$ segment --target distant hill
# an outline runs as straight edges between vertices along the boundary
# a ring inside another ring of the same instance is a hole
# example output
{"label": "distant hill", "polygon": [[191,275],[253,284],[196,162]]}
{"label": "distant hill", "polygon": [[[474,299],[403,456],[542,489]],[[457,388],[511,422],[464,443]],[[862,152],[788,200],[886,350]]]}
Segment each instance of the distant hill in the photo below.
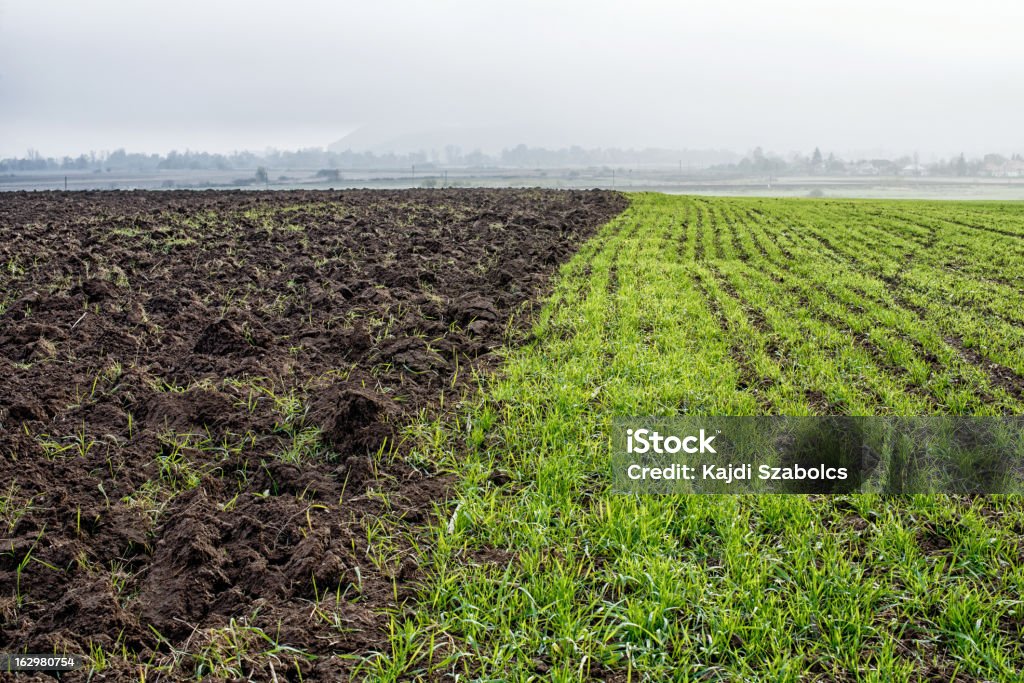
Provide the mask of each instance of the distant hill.
{"label": "distant hill", "polygon": [[441,162],[456,163],[460,159],[487,157],[490,162],[501,164],[550,166],[573,165],[628,164],[651,165],[677,165],[698,168],[738,162],[740,155],[726,150],[700,150],[589,148],[568,145],[558,142],[571,136],[548,132],[539,134],[526,128],[502,127],[440,127],[411,132],[406,128],[384,124],[377,124],[360,128],[328,146],[328,151],[400,155],[424,153]]}
{"label": "distant hill", "polygon": [[537,143],[527,137],[525,132],[496,127],[442,127],[409,132],[407,128],[382,124],[363,126],[328,146],[329,151],[340,152],[344,151],[405,154],[413,152],[435,150],[442,151],[448,146],[457,146],[465,152],[477,150],[487,154],[495,154],[506,148],[522,143]]}

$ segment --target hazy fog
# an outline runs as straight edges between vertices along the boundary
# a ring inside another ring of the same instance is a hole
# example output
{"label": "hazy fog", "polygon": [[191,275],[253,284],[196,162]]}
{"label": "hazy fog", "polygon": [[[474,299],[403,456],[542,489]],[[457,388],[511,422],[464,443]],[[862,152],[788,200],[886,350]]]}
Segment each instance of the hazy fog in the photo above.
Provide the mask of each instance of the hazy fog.
{"label": "hazy fog", "polygon": [[731,2],[473,1],[278,2],[177,0],[169,3],[114,1],[0,0],[0,156],[23,155],[28,147],[53,156],[119,148],[158,152],[188,148],[214,151],[325,146],[357,128],[371,125],[385,137],[443,128],[475,145],[497,148],[521,142],[534,145],[635,146],[748,149],[757,145],[783,152],[819,147],[845,154],[921,151],[922,157],[957,153],[1024,152],[1024,5],[1018,2],[917,0],[837,2],[735,0]]}

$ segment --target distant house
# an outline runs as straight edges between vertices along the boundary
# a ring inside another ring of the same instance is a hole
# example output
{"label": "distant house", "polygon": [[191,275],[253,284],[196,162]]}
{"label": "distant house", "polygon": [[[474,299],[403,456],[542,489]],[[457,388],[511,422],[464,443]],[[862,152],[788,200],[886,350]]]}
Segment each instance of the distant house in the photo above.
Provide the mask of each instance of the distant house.
{"label": "distant house", "polygon": [[879,168],[871,161],[863,160],[847,166],[854,175],[869,176],[877,176],[880,172]]}
{"label": "distant house", "polygon": [[927,169],[919,164],[911,164],[900,168],[900,175],[909,176],[924,176],[928,174]]}
{"label": "distant house", "polygon": [[1017,159],[1003,160],[991,160],[986,162],[981,168],[979,174],[992,177],[998,177],[1017,178],[1024,177],[1024,160]]}
{"label": "distant house", "polygon": [[1024,177],[1024,160],[1009,160],[1004,166],[1004,173],[1005,177],[1010,177],[1017,178]]}

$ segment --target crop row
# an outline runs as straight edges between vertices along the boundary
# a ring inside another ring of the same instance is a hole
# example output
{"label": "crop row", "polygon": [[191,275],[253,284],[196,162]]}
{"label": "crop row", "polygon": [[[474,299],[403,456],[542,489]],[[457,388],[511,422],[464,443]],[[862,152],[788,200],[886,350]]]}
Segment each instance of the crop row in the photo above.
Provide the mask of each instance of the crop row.
{"label": "crop row", "polygon": [[619,496],[610,494],[608,428],[621,415],[1018,414],[1022,411],[1019,297],[1024,213],[1016,206],[723,199],[640,195],[567,265],[537,324],[534,342],[515,351],[458,420],[430,429],[423,456],[450,470],[458,482],[454,500],[421,560],[428,571],[417,609],[392,617],[392,651],[366,663],[378,680],[459,676],[471,679],[576,680],[1018,680],[1024,671],[1021,544],[1024,510],[1019,496],[960,498],[945,496]]}

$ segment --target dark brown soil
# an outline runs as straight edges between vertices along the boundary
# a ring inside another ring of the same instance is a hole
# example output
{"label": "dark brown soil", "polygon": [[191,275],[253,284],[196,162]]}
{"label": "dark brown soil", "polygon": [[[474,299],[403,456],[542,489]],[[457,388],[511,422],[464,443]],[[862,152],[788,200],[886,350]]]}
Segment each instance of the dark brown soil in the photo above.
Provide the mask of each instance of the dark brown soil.
{"label": "dark brown soil", "polygon": [[1017,399],[1024,399],[1024,377],[1019,376],[1011,369],[989,360],[974,348],[967,347],[959,337],[951,336],[946,338],[946,342],[957,350],[966,361],[982,369],[988,376],[992,386],[1002,388]]}
{"label": "dark brown soil", "polygon": [[[410,457],[401,427],[440,403],[450,408],[467,389],[473,371],[495,364],[493,350],[514,339],[553,272],[596,227],[626,207],[617,193],[490,190],[431,191],[79,193],[0,194],[0,644],[0,651],[106,653],[109,666],[92,680],[139,680],[140,664],[150,663],[151,679],[171,680],[208,671],[227,677],[232,668],[215,664],[227,642],[245,641],[237,673],[261,680],[340,680],[351,670],[344,654],[365,655],[388,646],[385,611],[414,593],[418,571],[404,533],[428,522],[450,483]],[[255,628],[289,649],[273,654]]]}

